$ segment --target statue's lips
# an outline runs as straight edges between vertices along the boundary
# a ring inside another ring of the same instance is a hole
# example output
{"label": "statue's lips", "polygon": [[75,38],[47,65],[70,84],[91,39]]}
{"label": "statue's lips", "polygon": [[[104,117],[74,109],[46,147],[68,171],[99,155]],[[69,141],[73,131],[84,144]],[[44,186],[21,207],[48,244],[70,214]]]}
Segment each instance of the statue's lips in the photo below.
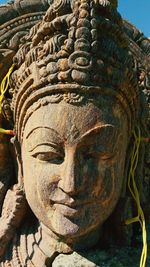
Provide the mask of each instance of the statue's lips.
{"label": "statue's lips", "polygon": [[61,213],[66,216],[70,216],[68,217],[80,214],[84,209],[86,206],[91,204],[94,202],[89,201],[88,203],[87,201],[85,202],[75,203],[75,202],[71,204],[63,203],[59,203],[61,202],[57,203],[56,202],[53,204],[53,208],[57,210],[56,211],[60,212]]}
{"label": "statue's lips", "polygon": [[72,208],[63,204],[55,204],[54,203],[53,208],[57,210],[56,211],[62,214],[62,215],[71,217],[74,216],[79,213],[79,209],[75,208]]}

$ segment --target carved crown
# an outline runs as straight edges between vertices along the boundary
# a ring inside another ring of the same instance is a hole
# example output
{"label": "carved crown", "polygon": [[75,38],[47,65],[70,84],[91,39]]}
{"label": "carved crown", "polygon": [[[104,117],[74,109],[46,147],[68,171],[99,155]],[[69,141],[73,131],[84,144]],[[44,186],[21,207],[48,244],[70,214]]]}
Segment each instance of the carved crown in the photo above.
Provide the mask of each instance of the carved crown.
{"label": "carved crown", "polygon": [[117,1],[99,0],[77,0],[73,1],[65,0],[54,0],[41,22],[34,26],[26,38],[26,42],[20,48],[14,59],[17,69],[12,76],[12,82],[13,98],[12,107],[14,110],[16,124],[23,125],[24,115],[31,105],[40,99],[48,95],[69,92],[79,92],[85,94],[92,94],[96,92],[100,94],[111,94],[117,97],[126,110],[129,110],[129,117],[135,118],[137,114],[138,98],[138,83],[136,75],[134,71],[134,62],[128,48],[128,40],[124,31],[121,17],[117,11]]}

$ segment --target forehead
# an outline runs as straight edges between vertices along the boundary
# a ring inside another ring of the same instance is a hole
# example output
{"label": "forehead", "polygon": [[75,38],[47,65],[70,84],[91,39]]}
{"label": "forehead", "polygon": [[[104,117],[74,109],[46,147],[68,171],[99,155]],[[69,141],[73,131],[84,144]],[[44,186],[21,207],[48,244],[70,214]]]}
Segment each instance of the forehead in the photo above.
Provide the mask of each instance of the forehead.
{"label": "forehead", "polygon": [[50,104],[41,107],[32,114],[28,120],[25,127],[24,136],[28,136],[31,132],[38,128],[48,128],[53,129],[53,133],[55,134],[55,132],[59,133],[61,137],[67,139],[70,134],[70,136],[77,135],[85,135],[83,134],[96,126],[102,126],[106,124],[111,124],[117,128],[121,128],[124,120],[122,115],[119,110],[117,105],[110,105],[113,104],[109,102],[109,105],[104,105],[106,106],[101,105],[100,107],[92,103],[87,104],[79,106],[69,104],[65,102],[62,102],[58,104]]}

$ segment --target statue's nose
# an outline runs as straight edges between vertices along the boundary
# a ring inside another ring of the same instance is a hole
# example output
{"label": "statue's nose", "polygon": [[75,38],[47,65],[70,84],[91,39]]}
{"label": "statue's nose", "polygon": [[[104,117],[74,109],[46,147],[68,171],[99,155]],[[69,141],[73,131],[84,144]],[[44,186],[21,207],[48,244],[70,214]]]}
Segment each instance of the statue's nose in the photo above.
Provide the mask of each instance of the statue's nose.
{"label": "statue's nose", "polygon": [[65,193],[72,195],[77,193],[80,188],[81,184],[80,183],[80,166],[79,161],[77,158],[77,156],[74,150],[70,148],[70,149],[67,150],[64,163],[61,170],[60,176],[61,178],[59,182],[58,187],[62,189]]}

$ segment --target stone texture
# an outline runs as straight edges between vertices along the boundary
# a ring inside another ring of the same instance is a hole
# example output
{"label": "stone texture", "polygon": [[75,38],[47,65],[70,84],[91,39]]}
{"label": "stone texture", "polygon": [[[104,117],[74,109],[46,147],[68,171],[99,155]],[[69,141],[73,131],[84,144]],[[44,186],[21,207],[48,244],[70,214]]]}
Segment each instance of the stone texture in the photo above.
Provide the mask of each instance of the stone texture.
{"label": "stone texture", "polygon": [[[138,267],[139,265],[141,250],[141,245],[139,244],[135,246],[116,248],[118,247],[113,247],[106,250],[101,250],[101,251],[97,249],[89,251],[90,252],[79,253],[75,252],[70,255],[67,255],[61,254],[57,256],[52,265],[52,267],[129,267],[131,266]],[[148,267],[150,263],[150,255],[148,252],[148,256],[146,266]],[[149,227],[148,229],[148,237],[149,235]]]}
{"label": "stone texture", "polygon": [[91,261],[87,259],[75,252],[73,254],[69,255],[64,255],[60,254],[54,261],[52,265],[52,267],[80,267],[78,266],[82,267],[86,266],[87,267],[97,267],[95,266],[100,267],[98,266]]}
{"label": "stone texture", "polygon": [[131,24],[123,20],[117,10],[117,0],[87,0],[21,1],[17,0],[0,7],[0,81],[5,75],[10,67],[14,62],[14,69],[9,82],[9,90],[2,99],[2,108],[3,114],[0,115],[0,127],[13,130],[14,138],[0,134],[0,253],[1,261],[0,266],[31,267],[61,266],[88,267],[119,267],[138,266],[142,242],[137,239],[139,235],[139,227],[135,225],[127,226],[124,221],[137,215],[137,208],[131,197],[127,184],[130,167],[130,154],[140,134],[142,142],[139,149],[138,162],[135,174],[135,179],[141,199],[141,203],[147,223],[150,214],[149,201],[150,192],[149,159],[149,142],[150,64],[150,41]]}

